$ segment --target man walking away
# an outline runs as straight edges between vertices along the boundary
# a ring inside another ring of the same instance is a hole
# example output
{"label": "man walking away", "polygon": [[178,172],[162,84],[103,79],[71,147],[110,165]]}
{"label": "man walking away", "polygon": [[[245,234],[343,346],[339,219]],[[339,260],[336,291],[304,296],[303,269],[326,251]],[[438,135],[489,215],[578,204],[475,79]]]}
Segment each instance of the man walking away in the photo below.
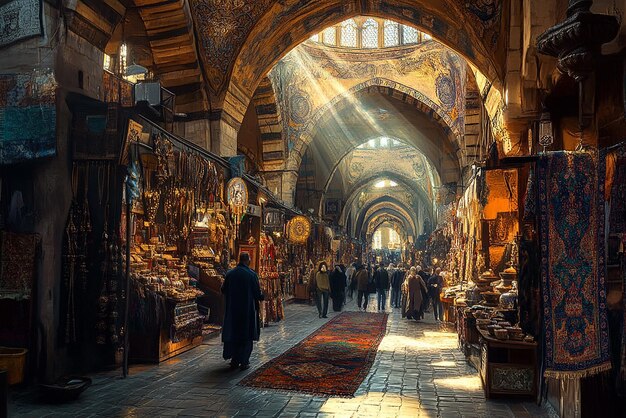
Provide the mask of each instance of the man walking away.
{"label": "man walking away", "polygon": [[376,287],[378,295],[378,311],[385,311],[386,307],[386,301],[387,293],[389,289],[390,285],[389,276],[387,271],[382,262],[376,272],[375,277]]}
{"label": "man walking away", "polygon": [[401,292],[401,287],[404,281],[405,277],[405,272],[403,266],[399,266],[393,274],[391,280],[391,304],[393,308],[400,308]]}
{"label": "man walking away", "polygon": [[253,346],[253,341],[258,341],[260,336],[259,302],[265,299],[260,289],[258,275],[249,267],[250,259],[249,253],[243,252],[240,256],[239,265],[228,272],[221,289],[225,299],[225,314],[222,332],[222,340],[224,344],[223,356],[225,360],[231,359],[230,366],[234,368],[238,367],[242,370],[249,368],[249,361]]}
{"label": "man walking away", "polygon": [[441,275],[441,269],[437,268],[434,275],[431,276],[428,282],[428,286],[429,296],[432,302],[433,309],[435,320],[443,321],[442,303],[440,297],[441,293],[444,283],[443,279]]}
{"label": "man walking away", "polygon": [[367,271],[363,265],[359,264],[356,271],[355,275],[357,286],[357,303],[360,310],[366,311],[368,303],[368,288],[369,276]]}

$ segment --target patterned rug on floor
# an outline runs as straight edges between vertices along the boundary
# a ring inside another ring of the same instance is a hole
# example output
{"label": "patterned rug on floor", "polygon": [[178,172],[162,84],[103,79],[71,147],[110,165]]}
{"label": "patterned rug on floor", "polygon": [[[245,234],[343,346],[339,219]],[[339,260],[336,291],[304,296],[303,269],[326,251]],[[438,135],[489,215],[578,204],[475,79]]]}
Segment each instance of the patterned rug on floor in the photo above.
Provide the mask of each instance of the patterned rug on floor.
{"label": "patterned rug on floor", "polygon": [[265,364],[242,380],[239,384],[247,386],[316,394],[352,397],[368,373],[375,358],[378,347],[386,332],[387,313],[344,312],[333,319],[286,352]]}

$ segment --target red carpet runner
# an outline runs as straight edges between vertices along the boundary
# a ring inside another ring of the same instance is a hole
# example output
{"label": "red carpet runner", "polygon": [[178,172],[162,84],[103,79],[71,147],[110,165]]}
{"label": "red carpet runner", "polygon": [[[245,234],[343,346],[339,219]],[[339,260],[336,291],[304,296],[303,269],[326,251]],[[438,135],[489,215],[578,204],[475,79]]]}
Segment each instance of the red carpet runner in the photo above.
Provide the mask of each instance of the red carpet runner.
{"label": "red carpet runner", "polygon": [[387,319],[387,314],[378,313],[344,312],[333,319],[283,354],[265,364],[241,381],[241,385],[263,388],[269,388],[308,393],[343,396],[353,396],[363,380],[367,375],[375,358],[378,346],[385,334]]}

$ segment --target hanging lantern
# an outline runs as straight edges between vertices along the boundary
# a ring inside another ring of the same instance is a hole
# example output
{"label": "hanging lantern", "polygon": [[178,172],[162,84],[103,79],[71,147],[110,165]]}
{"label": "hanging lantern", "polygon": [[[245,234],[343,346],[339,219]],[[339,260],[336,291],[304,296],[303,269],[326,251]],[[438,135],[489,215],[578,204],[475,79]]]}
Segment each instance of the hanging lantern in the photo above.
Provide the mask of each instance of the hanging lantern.
{"label": "hanging lantern", "polygon": [[552,123],[549,112],[544,112],[541,116],[539,124],[539,143],[543,148],[543,152],[545,153],[547,147],[551,146],[553,144],[554,140],[553,130]]}
{"label": "hanging lantern", "polygon": [[127,44],[124,42],[120,45],[118,59],[119,59],[118,64],[118,74],[124,76],[126,72],[128,53],[128,49]]}

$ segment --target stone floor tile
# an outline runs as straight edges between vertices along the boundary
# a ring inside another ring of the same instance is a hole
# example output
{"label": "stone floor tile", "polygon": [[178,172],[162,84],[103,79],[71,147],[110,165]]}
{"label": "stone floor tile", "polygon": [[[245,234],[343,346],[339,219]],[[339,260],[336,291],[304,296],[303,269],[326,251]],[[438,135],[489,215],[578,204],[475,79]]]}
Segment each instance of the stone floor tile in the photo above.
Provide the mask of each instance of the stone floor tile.
{"label": "stone floor tile", "polygon": [[[209,340],[199,347],[157,366],[149,365],[132,366],[128,379],[119,379],[119,372],[100,373],[92,377],[93,384],[78,401],[67,405],[46,405],[35,402],[35,393],[27,389],[10,394],[10,414],[22,417],[61,416],[154,417],[160,416],[257,417],[408,417],[438,418],[443,417],[554,417],[552,412],[531,402],[486,400],[477,373],[467,362],[456,346],[456,331],[433,322],[431,313],[421,322],[402,320],[397,309],[390,313],[387,334],[381,344],[372,368],[352,399],[283,392],[237,386],[240,380],[259,366],[286,351],[328,321],[316,318],[313,306],[294,304],[286,307],[286,318],[282,322],[263,329],[261,340],[255,345],[251,368],[248,372],[229,371],[221,356],[220,339]],[[463,377],[461,389],[454,379]],[[347,309],[355,309],[354,304],[349,302]]]}

